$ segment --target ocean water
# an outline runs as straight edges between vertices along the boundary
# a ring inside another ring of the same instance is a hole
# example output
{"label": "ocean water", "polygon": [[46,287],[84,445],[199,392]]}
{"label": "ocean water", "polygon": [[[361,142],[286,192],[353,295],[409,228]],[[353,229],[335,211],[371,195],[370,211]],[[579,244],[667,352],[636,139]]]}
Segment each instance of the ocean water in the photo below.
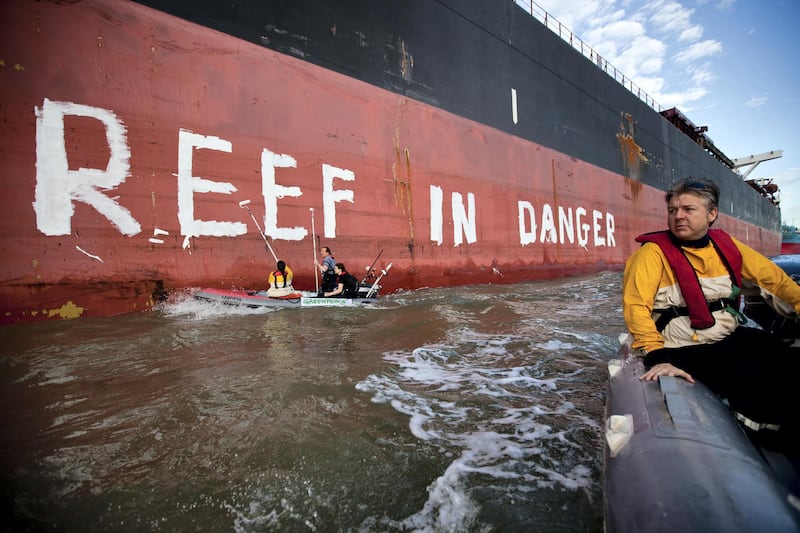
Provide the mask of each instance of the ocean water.
{"label": "ocean water", "polygon": [[247,310],[194,301],[189,294],[178,294],[156,311],[105,319],[84,319],[0,328],[0,389],[0,472],[4,531],[340,531],[377,532],[602,531],[602,434],[607,360],[615,356],[621,330],[620,273],[610,272],[592,276],[505,286],[490,285],[402,292],[384,297],[374,307]]}

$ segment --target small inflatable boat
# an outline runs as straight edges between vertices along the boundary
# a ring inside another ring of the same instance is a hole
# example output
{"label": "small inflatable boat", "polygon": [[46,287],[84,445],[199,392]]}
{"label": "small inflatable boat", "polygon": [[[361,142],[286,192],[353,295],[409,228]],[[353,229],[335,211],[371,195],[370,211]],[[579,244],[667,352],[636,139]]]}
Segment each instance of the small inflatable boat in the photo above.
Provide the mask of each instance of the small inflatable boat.
{"label": "small inflatable boat", "polygon": [[604,484],[605,529],[607,533],[626,532],[800,532],[800,504],[795,493],[798,481],[797,462],[800,449],[787,454],[761,447],[751,438],[755,434],[744,428],[724,403],[700,382],[693,384],[676,377],[661,377],[659,382],[639,380],[645,369],[640,358],[626,355],[623,349],[621,358],[610,361],[606,405],[605,479]]}
{"label": "small inflatable boat", "polygon": [[380,271],[380,275],[375,275],[374,267],[384,250],[381,250],[372,265],[366,268],[367,274],[360,282],[354,298],[323,297],[314,292],[297,291],[286,296],[276,297],[270,296],[266,290],[244,290],[205,288],[194,293],[193,297],[197,300],[220,303],[228,305],[252,308],[322,307],[348,307],[375,303],[381,288],[380,282],[388,273],[392,266],[392,262]]}
{"label": "small inflatable boat", "polygon": [[284,297],[269,297],[267,291],[255,290],[238,290],[207,288],[202,289],[194,293],[193,297],[197,300],[220,303],[235,306],[242,306],[252,308],[281,308],[304,307],[347,307],[375,303],[377,299],[377,293],[372,286],[360,286],[357,298],[331,298],[319,297],[315,292],[297,292]]}

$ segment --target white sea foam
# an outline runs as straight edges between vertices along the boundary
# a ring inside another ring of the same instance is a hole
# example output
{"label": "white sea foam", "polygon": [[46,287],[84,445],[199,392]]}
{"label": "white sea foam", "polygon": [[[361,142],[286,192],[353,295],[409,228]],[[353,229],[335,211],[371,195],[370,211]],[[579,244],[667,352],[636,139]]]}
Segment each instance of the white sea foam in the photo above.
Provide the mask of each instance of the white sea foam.
{"label": "white sea foam", "polygon": [[463,316],[448,309],[438,309],[438,313],[462,325],[449,343],[421,346],[411,351],[386,353],[384,357],[396,371],[370,376],[357,385],[358,389],[372,394],[372,402],[388,403],[397,411],[408,415],[410,430],[416,438],[438,446],[453,459],[447,469],[429,488],[429,499],[420,511],[393,526],[424,531],[458,531],[468,529],[480,507],[474,499],[475,488],[500,483],[513,493],[559,488],[568,490],[587,489],[594,483],[590,466],[596,460],[591,452],[585,450],[585,435],[577,437],[575,431],[599,432],[598,424],[577,410],[569,396],[574,393],[572,382],[581,378],[583,370],[559,358],[543,363],[546,358],[575,349],[573,342],[555,338],[541,342],[519,335],[486,335],[464,328]]}
{"label": "white sea foam", "polygon": [[267,307],[254,308],[243,306],[233,306],[218,302],[203,301],[194,299],[193,295],[200,288],[193,288],[173,293],[168,300],[158,305],[156,310],[167,317],[174,317],[188,318],[201,321],[222,316],[249,315],[258,315],[270,313],[275,310]]}

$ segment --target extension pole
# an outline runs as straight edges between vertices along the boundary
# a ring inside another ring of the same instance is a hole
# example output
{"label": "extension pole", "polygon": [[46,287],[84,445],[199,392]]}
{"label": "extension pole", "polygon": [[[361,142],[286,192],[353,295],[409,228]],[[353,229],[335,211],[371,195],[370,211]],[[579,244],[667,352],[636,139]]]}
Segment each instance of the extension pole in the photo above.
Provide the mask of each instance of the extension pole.
{"label": "extension pole", "polygon": [[375,265],[382,254],[383,253],[383,249],[381,249],[378,255],[370,266],[366,268],[366,272],[365,277],[361,280],[361,284],[365,284],[373,271]]}
{"label": "extension pole", "polygon": [[318,295],[319,293],[319,270],[317,267],[317,248],[315,238],[315,232],[314,209],[309,207],[311,215],[312,235],[312,243],[314,260],[315,282],[315,289]]}
{"label": "extension pole", "polygon": [[249,206],[251,202],[250,200],[245,200],[238,203],[241,208],[246,208],[252,219],[258,229],[259,233],[262,237],[269,251],[277,263],[278,259],[273,249],[267,239],[267,238],[253,214]]}

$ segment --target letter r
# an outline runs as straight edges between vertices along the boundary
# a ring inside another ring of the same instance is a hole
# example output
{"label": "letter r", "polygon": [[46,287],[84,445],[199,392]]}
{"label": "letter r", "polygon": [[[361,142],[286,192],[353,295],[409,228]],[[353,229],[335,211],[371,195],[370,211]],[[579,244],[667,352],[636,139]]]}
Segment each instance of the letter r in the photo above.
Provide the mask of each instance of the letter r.
{"label": "letter r", "polygon": [[[125,181],[130,174],[130,152],[127,142],[125,127],[113,112],[105,109],[65,102],[55,102],[45,99],[42,108],[35,108],[36,118],[36,183],[33,207],[36,214],[37,228],[46,235],[67,235],[71,233],[71,219],[74,213],[74,200],[89,204],[112,223],[123,235],[132,236],[141,232],[141,227],[128,210],[100,190],[112,190]],[[71,115],[95,118],[103,123],[110,152],[108,164],[105,169],[86,169],[70,170],[65,143],[64,115]]]}

